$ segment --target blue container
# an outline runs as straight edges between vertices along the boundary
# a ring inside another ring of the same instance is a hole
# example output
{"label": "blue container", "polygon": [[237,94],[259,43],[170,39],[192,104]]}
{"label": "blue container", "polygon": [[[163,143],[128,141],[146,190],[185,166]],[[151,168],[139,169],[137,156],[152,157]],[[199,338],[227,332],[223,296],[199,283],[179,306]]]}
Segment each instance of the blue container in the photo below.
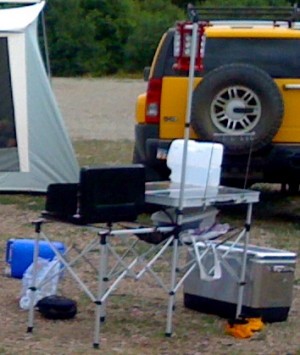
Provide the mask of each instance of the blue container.
{"label": "blue container", "polygon": [[[29,239],[8,239],[6,247],[6,261],[10,268],[10,276],[16,278],[22,278],[25,271],[30,266],[33,261],[33,256],[35,240]],[[55,253],[51,249],[48,242],[44,241],[39,241],[39,256],[45,259],[51,260],[55,257]],[[65,245],[62,243],[56,241],[52,243],[60,253],[64,254],[66,250]]]}

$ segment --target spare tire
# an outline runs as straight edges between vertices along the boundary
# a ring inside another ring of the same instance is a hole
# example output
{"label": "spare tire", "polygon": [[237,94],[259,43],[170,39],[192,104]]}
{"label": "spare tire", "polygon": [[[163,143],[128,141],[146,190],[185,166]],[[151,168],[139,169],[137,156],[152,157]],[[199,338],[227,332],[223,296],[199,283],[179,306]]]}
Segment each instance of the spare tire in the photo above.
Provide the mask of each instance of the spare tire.
{"label": "spare tire", "polygon": [[284,106],[281,94],[277,86],[269,75],[264,71],[254,66],[245,64],[229,64],[220,67],[208,73],[202,80],[195,89],[193,93],[191,116],[191,125],[198,136],[203,140],[218,141],[223,143],[229,152],[241,154],[248,153],[250,149],[257,150],[265,146],[271,142],[281,125],[284,110]]}

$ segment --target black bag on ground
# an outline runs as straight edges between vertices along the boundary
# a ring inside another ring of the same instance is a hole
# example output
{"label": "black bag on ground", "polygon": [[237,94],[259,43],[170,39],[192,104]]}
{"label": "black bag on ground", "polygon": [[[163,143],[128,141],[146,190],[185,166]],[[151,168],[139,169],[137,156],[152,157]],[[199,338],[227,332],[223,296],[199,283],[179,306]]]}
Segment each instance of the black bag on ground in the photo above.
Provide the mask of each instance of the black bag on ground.
{"label": "black bag on ground", "polygon": [[41,314],[48,319],[69,319],[74,318],[77,312],[77,305],[75,301],[62,296],[52,295],[43,298],[38,302],[36,306]]}

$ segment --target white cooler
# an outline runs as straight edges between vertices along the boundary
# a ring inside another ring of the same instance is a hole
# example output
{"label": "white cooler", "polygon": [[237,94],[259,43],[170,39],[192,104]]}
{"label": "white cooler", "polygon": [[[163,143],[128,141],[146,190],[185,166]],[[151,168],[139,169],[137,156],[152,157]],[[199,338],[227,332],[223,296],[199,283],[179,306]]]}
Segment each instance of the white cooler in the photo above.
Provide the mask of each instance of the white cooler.
{"label": "white cooler", "polygon": [[[254,246],[249,246],[247,256],[246,279],[246,283],[244,291],[242,314],[249,317],[262,317],[264,322],[275,322],[286,321],[292,301],[292,294],[294,275],[296,264],[296,254],[291,252],[269,248],[265,248]],[[211,281],[205,281],[200,279],[199,268],[194,269],[184,282],[184,306],[204,313],[215,314],[225,318],[234,318],[235,316],[238,291],[238,283],[222,265],[222,275],[220,279]],[[241,254],[243,250],[241,246],[237,246],[228,255],[226,259],[229,264],[239,276],[241,267]],[[226,243],[218,248],[220,254],[224,253],[232,243]],[[212,254],[209,254],[204,261],[208,268],[212,263]]]}

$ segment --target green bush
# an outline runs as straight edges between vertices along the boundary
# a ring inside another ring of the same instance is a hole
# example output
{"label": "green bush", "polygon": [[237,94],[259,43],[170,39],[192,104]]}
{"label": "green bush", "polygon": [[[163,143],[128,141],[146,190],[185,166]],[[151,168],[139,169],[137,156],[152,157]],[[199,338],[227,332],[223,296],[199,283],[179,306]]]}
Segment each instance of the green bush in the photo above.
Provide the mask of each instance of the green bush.
{"label": "green bush", "polygon": [[142,70],[143,67],[150,64],[158,43],[162,35],[168,28],[174,24],[176,20],[184,18],[184,13],[175,6],[163,0],[150,0],[140,6],[139,16],[136,18],[135,25],[135,30],[129,35],[128,40],[125,46],[125,53],[126,59],[125,66],[125,70],[131,71]]}
{"label": "green bush", "polygon": [[[120,72],[141,73],[143,67],[150,64],[159,40],[163,32],[177,21],[188,17],[185,12],[187,1],[155,0],[74,0],[68,1],[52,0],[47,3],[46,14],[46,19],[49,49],[52,74],[56,76],[80,76],[84,75],[97,76],[114,74]],[[285,0],[208,0],[195,2],[197,5],[212,6],[254,6],[279,5],[286,5],[290,3]]]}
{"label": "green bush", "polygon": [[181,11],[169,1],[161,0],[140,1],[136,0],[116,0],[112,2],[103,0],[74,0],[70,1],[52,0],[48,4],[46,10],[46,19],[49,49],[52,74],[56,76],[72,76],[87,75],[98,76],[116,73],[122,71],[138,72],[150,62],[162,32],[183,15]]}

